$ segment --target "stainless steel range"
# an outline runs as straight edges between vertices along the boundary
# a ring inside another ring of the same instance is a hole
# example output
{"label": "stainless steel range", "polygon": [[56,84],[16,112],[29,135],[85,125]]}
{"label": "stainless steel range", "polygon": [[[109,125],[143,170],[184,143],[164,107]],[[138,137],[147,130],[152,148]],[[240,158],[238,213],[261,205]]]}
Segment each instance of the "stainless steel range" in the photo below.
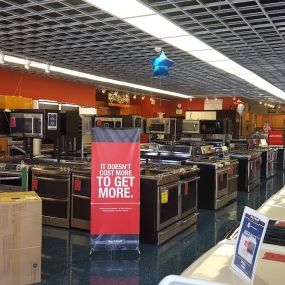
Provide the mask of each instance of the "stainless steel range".
{"label": "stainless steel range", "polygon": [[244,191],[249,192],[256,188],[260,183],[261,169],[261,153],[256,151],[250,150],[236,150],[230,152],[230,157],[233,158],[237,159],[239,161],[238,168],[238,176],[239,174],[238,183],[238,190],[240,191]]}
{"label": "stainless steel range", "polygon": [[162,164],[147,164],[141,166],[141,218],[140,225],[141,239],[143,242],[161,244],[180,232],[196,223],[197,219],[197,189],[199,177],[198,176],[199,169],[197,167]]}
{"label": "stainless steel range", "polygon": [[229,166],[231,165],[230,161],[212,156],[213,152],[212,146],[202,146],[198,148],[200,151],[201,156],[188,159],[187,163],[192,165],[195,164],[200,168],[200,174],[198,199],[198,207],[206,209],[214,209],[216,210],[224,206],[228,203],[229,199],[228,194],[228,176]]}
{"label": "stainless steel range", "polygon": [[70,168],[65,165],[56,166],[44,165],[40,165],[32,167],[32,190],[37,192],[37,194],[41,197],[42,201],[43,211],[43,224],[56,226],[60,227],[69,228],[70,224],[70,182],[71,178],[70,173]]}
{"label": "stainless steel range", "polygon": [[24,191],[29,189],[30,177],[30,167],[27,165],[22,161],[23,162],[0,162],[0,191]]}

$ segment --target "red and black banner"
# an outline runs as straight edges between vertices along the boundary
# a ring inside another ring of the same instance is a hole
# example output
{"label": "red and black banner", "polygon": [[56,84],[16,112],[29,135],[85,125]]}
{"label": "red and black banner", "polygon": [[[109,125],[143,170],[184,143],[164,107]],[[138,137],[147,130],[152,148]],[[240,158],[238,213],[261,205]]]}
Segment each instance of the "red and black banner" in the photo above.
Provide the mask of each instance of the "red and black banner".
{"label": "red and black banner", "polygon": [[92,158],[91,181],[91,252],[105,250],[139,250],[139,245],[140,181],[140,129],[136,128],[116,129],[96,127],[92,131]]}

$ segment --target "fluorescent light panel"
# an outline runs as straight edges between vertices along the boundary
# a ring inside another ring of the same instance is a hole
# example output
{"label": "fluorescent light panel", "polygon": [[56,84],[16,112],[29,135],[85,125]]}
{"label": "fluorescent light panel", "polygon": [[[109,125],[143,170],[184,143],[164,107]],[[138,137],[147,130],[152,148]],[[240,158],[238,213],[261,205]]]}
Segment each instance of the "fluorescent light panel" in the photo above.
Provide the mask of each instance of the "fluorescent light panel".
{"label": "fluorescent light panel", "polygon": [[[58,67],[50,64],[49,72],[54,72],[72,76],[80,78],[87,79],[98,82],[102,82],[116,85],[129,87],[135,89],[143,90],[148,92],[152,92],[160,94],[166,95],[183,98],[190,98],[192,97],[184,94],[151,87],[131,83],[107,78],[86,73],[81,72],[74,70]],[[27,61],[26,59],[8,55],[5,55],[5,62],[9,62],[15,64],[26,65]],[[47,64],[34,61],[31,61],[30,66],[39,69],[46,70]]]}
{"label": "fluorescent light panel", "polygon": [[255,86],[283,99],[285,98],[285,92],[259,77],[259,76],[236,63],[201,41],[182,29],[178,26],[149,8],[145,5],[135,0],[124,0],[120,1],[116,0],[84,0],[107,12],[124,20],[130,24],[155,37],[162,40],[171,45],[192,55],[213,66],[236,76],[254,85]]}
{"label": "fluorescent light panel", "polygon": [[97,7],[102,10],[104,10],[108,13],[112,14],[120,18],[125,18],[143,16],[148,15],[155,14],[155,12],[143,4],[138,1],[134,0],[130,1],[126,0],[85,0],[85,3],[86,2]]}
{"label": "fluorescent light panel", "polygon": [[151,35],[159,39],[170,37],[186,36],[188,33],[182,29],[165,18],[157,14],[155,15],[151,15],[147,16],[130,18],[124,19],[125,21]]}

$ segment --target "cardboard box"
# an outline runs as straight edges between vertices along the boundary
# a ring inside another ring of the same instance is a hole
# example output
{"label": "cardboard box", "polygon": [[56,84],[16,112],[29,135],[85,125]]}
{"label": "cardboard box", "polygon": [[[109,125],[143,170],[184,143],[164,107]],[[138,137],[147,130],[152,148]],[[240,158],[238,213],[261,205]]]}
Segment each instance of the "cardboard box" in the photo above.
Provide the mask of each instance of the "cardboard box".
{"label": "cardboard box", "polygon": [[4,193],[0,193],[0,284],[11,285],[23,285],[37,283],[41,281],[41,254],[42,232],[42,201],[35,192],[6,192]]}

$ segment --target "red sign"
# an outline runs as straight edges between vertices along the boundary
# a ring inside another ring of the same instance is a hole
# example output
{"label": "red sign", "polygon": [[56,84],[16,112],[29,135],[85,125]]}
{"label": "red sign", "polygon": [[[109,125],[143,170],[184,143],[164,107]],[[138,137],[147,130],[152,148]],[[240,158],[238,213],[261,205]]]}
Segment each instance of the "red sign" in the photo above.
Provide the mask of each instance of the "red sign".
{"label": "red sign", "polygon": [[11,128],[15,128],[16,126],[16,118],[14,117],[10,117],[10,126]]}
{"label": "red sign", "polygon": [[269,252],[265,252],[262,258],[262,259],[274,261],[285,263],[285,256],[284,254],[280,254]]}
{"label": "red sign", "polygon": [[[96,246],[107,249],[110,247],[113,249],[138,249],[139,235],[140,194],[140,158],[139,129],[119,129],[95,128],[95,142],[92,143],[92,163],[91,196],[91,236],[92,250],[96,250]],[[139,141],[131,141],[133,136],[137,137]],[[131,130],[133,134],[124,133]]]}
{"label": "red sign", "polygon": [[74,190],[77,191],[81,191],[81,180],[79,179],[75,179],[74,182]]}
{"label": "red sign", "polygon": [[276,130],[278,129],[268,130],[268,144],[271,145],[278,145],[283,146],[284,144],[284,130],[282,129]]}
{"label": "red sign", "polygon": [[36,191],[38,188],[38,181],[39,180],[35,179],[32,181],[32,190]]}

